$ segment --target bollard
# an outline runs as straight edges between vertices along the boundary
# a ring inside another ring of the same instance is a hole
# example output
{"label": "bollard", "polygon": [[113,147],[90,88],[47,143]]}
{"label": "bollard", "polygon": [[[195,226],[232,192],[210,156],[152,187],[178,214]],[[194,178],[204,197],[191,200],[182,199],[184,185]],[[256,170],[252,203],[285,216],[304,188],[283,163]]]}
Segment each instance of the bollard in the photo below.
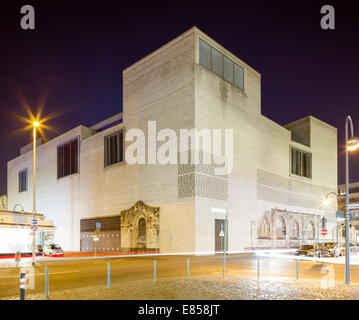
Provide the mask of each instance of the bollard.
{"label": "bollard", "polygon": [[296,278],[298,281],[299,277],[299,262],[297,258],[296,263]]}
{"label": "bollard", "polygon": [[189,278],[189,258],[187,258],[187,278]]}
{"label": "bollard", "polygon": [[110,287],[110,262],[108,262],[107,265],[107,285],[109,289]]}
{"label": "bollard", "polygon": [[156,282],[156,260],[154,260],[154,282]]}
{"label": "bollard", "polygon": [[257,256],[257,280],[259,280],[260,276],[260,263],[259,256]]}
{"label": "bollard", "polygon": [[45,292],[46,298],[49,298],[49,286],[48,271],[48,266],[45,266]]}
{"label": "bollard", "polygon": [[20,300],[25,300],[25,273],[20,273]]}

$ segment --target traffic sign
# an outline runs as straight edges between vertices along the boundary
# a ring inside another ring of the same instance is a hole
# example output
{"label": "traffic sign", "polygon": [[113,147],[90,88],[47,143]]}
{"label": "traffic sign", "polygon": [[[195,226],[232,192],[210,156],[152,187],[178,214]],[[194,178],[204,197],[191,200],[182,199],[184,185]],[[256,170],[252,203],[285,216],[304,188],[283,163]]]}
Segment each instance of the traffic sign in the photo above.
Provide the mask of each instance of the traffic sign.
{"label": "traffic sign", "polygon": [[328,234],[328,230],[326,229],[321,229],[321,233],[320,231],[321,235],[323,235],[324,236]]}
{"label": "traffic sign", "polygon": [[96,222],[96,229],[102,230],[101,229],[101,222]]}
{"label": "traffic sign", "polygon": [[32,219],[31,228],[31,230],[36,232],[38,229],[37,220],[36,219]]}

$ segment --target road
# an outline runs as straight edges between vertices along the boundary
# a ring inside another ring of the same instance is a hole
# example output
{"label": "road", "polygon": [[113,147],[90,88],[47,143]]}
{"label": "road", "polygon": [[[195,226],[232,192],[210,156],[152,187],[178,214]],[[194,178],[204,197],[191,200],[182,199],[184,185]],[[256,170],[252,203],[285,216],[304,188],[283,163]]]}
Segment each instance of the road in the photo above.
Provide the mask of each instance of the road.
{"label": "road", "polygon": [[[45,292],[45,266],[48,266],[49,274],[50,290],[76,288],[102,284],[106,286],[107,276],[107,262],[111,263],[111,281],[125,281],[147,279],[153,279],[153,259],[157,260],[157,279],[187,277],[187,256],[161,256],[155,257],[147,257],[107,258],[93,260],[89,259],[61,261],[39,261],[38,265],[34,267],[34,289],[28,289],[32,292]],[[271,257],[260,257],[260,277],[291,277],[295,280],[296,274],[296,261],[285,258]],[[345,265],[339,264],[325,264],[313,261],[299,261],[299,278],[304,279],[321,279],[326,272],[331,271],[337,281],[344,282]],[[213,255],[211,256],[189,256],[190,262],[190,277],[203,276],[222,276],[223,255]],[[227,255],[226,275],[234,275],[257,276],[257,257],[253,254],[238,254],[236,255]],[[20,268],[0,268],[0,298],[19,294],[19,276]],[[351,266],[351,283],[359,283],[359,266]]]}

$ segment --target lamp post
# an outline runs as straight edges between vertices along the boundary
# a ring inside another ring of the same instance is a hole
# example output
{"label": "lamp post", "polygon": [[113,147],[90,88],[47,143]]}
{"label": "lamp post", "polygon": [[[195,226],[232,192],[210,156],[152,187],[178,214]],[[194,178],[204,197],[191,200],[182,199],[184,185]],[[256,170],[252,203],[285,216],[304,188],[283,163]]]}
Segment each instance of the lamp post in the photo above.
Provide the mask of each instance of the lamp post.
{"label": "lamp post", "polygon": [[[348,115],[345,122],[345,218],[346,232],[345,267],[345,283],[348,284],[350,283],[350,262],[349,258],[350,254],[349,237],[349,152],[347,151],[352,151],[356,150],[359,146],[359,138],[354,137],[354,133],[352,121],[351,117]],[[350,123],[351,135],[351,139],[348,141],[348,123]]]}
{"label": "lamp post", "polygon": [[[36,218],[36,137],[37,129],[40,125],[38,121],[34,121],[33,124],[33,211],[33,215],[32,219],[35,220]],[[35,262],[36,256],[36,231],[32,229],[32,265],[35,265],[36,261]]]}

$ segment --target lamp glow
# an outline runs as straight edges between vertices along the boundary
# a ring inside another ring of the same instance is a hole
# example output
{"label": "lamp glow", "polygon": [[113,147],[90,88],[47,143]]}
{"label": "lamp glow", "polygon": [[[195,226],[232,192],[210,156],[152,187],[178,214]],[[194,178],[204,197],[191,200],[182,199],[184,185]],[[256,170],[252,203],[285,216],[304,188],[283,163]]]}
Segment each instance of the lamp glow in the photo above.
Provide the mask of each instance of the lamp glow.
{"label": "lamp glow", "polygon": [[358,149],[359,145],[359,139],[355,137],[351,139],[347,142],[347,148],[349,151],[353,151],[357,149]]}
{"label": "lamp glow", "polygon": [[41,124],[37,121],[34,121],[33,124],[34,127],[39,127],[40,125]]}

